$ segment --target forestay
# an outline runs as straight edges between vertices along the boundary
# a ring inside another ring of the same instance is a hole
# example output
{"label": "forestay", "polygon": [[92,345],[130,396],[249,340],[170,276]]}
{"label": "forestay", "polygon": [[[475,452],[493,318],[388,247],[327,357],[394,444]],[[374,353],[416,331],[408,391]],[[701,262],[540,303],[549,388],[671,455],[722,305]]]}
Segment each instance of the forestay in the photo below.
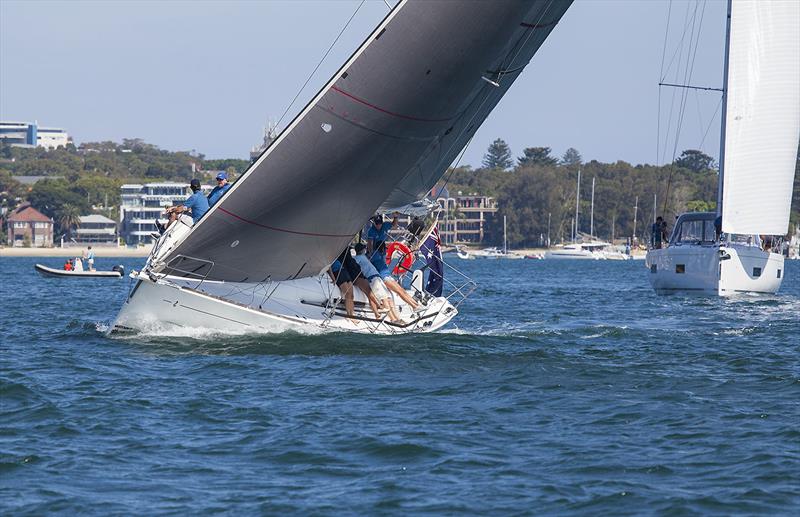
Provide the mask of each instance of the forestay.
{"label": "forestay", "polygon": [[800,1],[769,0],[755,1],[733,0],[731,8],[730,40],[723,187],[722,199],[723,231],[740,234],[785,234],[788,230],[792,188],[800,133]]}
{"label": "forestay", "polygon": [[315,275],[328,265],[380,206],[400,206],[420,199],[437,181],[560,20],[572,0],[464,2],[403,0],[395,7],[355,53],[250,168],[165,259],[169,274],[202,276],[210,279],[249,282],[286,279]]}

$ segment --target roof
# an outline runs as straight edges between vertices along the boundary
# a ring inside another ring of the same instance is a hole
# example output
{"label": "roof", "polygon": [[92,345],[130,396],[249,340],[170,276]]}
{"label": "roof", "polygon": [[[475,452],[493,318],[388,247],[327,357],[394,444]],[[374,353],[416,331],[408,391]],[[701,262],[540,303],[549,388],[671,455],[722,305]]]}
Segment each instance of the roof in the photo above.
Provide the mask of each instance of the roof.
{"label": "roof", "polygon": [[25,206],[21,207],[16,210],[8,217],[8,221],[31,222],[53,222],[52,219],[46,216],[31,206],[26,204]]}
{"label": "roof", "polygon": [[60,179],[64,176],[36,176],[22,175],[20,176],[12,176],[13,179],[25,185],[31,185],[41,180],[48,179]]}
{"label": "roof", "polygon": [[80,216],[80,220],[81,224],[88,223],[97,223],[112,224],[116,224],[116,222],[104,216],[97,214],[90,214],[92,215]]}

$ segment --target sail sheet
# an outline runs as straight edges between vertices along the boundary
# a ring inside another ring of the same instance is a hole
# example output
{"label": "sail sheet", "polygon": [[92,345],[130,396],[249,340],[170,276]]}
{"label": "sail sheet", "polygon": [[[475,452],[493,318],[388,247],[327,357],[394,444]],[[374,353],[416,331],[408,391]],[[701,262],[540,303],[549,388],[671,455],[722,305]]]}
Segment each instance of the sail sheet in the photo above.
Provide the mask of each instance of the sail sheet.
{"label": "sail sheet", "polygon": [[793,0],[733,0],[731,10],[726,126],[722,194],[722,230],[729,233],[782,235],[788,231],[791,195],[800,135],[800,2]]}
{"label": "sail sheet", "polygon": [[164,259],[169,274],[200,276],[216,280],[258,282],[316,275],[327,266],[380,206],[400,206],[422,198],[470,138],[559,21],[573,0],[501,0],[488,2],[402,1],[393,9],[355,53],[224,196]]}

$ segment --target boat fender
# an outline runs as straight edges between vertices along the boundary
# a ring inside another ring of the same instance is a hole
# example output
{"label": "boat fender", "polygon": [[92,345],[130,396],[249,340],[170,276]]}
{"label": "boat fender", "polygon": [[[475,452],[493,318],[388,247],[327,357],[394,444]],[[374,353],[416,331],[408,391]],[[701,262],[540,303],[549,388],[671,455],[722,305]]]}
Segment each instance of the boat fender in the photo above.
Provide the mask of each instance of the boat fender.
{"label": "boat fender", "polygon": [[414,258],[412,253],[408,246],[400,242],[395,241],[388,244],[386,252],[386,261],[387,265],[391,263],[393,256],[396,252],[400,254],[400,260],[393,270],[392,273],[399,276],[405,274],[413,264]]}

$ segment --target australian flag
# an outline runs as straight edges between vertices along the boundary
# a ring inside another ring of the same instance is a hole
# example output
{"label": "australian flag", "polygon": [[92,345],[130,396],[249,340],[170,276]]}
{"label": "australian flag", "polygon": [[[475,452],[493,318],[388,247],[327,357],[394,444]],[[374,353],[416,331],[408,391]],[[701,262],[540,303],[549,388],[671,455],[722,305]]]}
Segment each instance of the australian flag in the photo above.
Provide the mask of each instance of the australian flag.
{"label": "australian flag", "polygon": [[427,282],[425,288],[427,292],[436,297],[442,296],[443,288],[443,265],[440,244],[440,239],[437,228],[434,228],[423,244],[420,248],[421,255],[426,259],[426,266],[429,270]]}

